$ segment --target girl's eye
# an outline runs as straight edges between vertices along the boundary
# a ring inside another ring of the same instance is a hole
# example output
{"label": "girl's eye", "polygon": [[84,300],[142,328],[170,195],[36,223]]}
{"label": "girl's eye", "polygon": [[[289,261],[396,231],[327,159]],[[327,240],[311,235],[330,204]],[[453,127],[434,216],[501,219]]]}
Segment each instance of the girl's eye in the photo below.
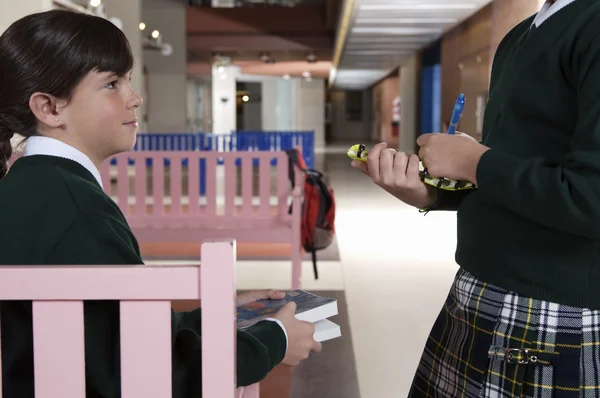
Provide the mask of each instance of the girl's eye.
{"label": "girl's eye", "polygon": [[112,82],[107,84],[106,87],[112,89],[116,88],[117,82],[118,81],[114,81]]}

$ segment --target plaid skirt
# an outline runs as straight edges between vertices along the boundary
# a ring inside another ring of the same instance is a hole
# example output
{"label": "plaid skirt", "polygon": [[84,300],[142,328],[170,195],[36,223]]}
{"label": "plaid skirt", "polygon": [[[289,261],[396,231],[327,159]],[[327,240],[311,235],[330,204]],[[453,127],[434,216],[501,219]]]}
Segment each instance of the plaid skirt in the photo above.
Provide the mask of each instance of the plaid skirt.
{"label": "plaid skirt", "polygon": [[410,390],[409,397],[456,397],[465,398],[488,397],[570,397],[600,397],[600,311],[572,307],[521,296],[478,280],[461,269],[457,275],[448,297],[427,341],[424,351]]}

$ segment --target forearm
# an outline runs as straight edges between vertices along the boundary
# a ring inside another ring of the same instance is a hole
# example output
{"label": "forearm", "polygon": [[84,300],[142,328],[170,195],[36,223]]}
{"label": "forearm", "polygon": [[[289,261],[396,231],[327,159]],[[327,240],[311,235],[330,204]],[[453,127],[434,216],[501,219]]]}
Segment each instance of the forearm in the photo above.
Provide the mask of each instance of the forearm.
{"label": "forearm", "polygon": [[281,363],[286,353],[286,338],[282,329],[277,323],[268,321],[263,321],[247,329],[238,331],[237,338],[237,377],[238,386],[247,386],[258,382],[265,378],[274,367]]}

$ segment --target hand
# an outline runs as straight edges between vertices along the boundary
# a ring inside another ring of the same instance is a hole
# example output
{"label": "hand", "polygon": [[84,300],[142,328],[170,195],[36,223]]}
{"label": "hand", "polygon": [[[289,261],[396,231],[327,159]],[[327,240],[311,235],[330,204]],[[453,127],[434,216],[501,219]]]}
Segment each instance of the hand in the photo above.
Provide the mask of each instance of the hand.
{"label": "hand", "polygon": [[477,184],[476,172],[479,161],[481,157],[489,148],[479,143],[473,138],[466,134],[456,132],[456,134],[424,134],[418,137],[417,144],[421,147],[419,154],[424,166],[432,177],[443,177],[455,180],[462,180]]}
{"label": "hand", "polygon": [[306,360],[309,356],[310,352],[320,352],[322,349],[322,345],[314,340],[315,325],[309,322],[301,321],[295,318],[296,303],[290,302],[285,305],[272,317],[282,322],[286,330],[288,337],[288,348],[282,362],[287,365],[292,366],[298,365],[301,360]]}
{"label": "hand", "polygon": [[262,290],[252,291],[237,295],[236,300],[236,306],[239,306],[251,303],[252,302],[265,299],[274,299],[272,300],[282,299],[285,297],[285,293],[277,290],[270,289],[268,290]]}
{"label": "hand", "polygon": [[369,152],[367,159],[367,163],[359,161],[352,161],[352,167],[360,170],[367,175],[371,177],[375,184],[405,203],[418,208],[425,208],[435,202],[436,196],[436,192],[435,188],[423,183],[419,176],[419,159],[417,155],[413,155],[409,157],[406,153],[398,152],[391,148],[387,148],[386,142],[375,145]]}

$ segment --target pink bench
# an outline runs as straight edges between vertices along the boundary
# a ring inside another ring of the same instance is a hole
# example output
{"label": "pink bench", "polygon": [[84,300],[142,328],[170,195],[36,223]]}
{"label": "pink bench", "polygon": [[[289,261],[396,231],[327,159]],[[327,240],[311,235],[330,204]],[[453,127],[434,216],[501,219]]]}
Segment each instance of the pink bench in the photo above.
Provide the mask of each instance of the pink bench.
{"label": "pink bench", "polygon": [[[104,189],[115,200],[127,219],[134,234],[140,242],[194,242],[209,238],[229,238],[247,242],[274,242],[291,243],[292,277],[292,289],[300,288],[302,255],[300,232],[301,228],[302,172],[295,167],[295,189],[291,191],[288,172],[288,159],[285,152],[219,152],[179,151],[140,151],[119,154],[104,163],[101,172]],[[206,193],[200,194],[200,160],[205,160]],[[257,196],[254,193],[254,172],[253,163],[258,160]],[[111,159],[116,159],[116,173],[111,174]],[[116,193],[112,188],[111,181],[116,176]],[[187,160],[186,173],[182,170],[183,160]],[[147,185],[149,181],[153,187],[150,195]],[[165,169],[165,160],[169,160],[170,166]],[[276,167],[270,164],[274,158],[277,162]],[[147,166],[148,159],[152,159],[152,166]],[[165,188],[169,188],[169,194],[165,195]],[[241,166],[236,166],[236,161],[241,161]],[[222,166],[217,163],[222,159]],[[165,176],[168,182],[165,187]]]}
{"label": "pink bench", "polygon": [[[204,397],[239,397],[258,398],[258,384],[245,390],[235,388],[235,342],[236,336],[234,270],[236,258],[235,241],[205,241],[201,248],[202,266],[157,267],[141,266],[0,266],[0,300],[32,300],[33,315],[34,363],[36,398],[85,398],[85,386],[83,300],[119,300],[121,313],[121,370],[123,398],[171,397],[171,300],[202,300],[202,330],[202,384]],[[231,359],[223,362],[223,356]]]}

